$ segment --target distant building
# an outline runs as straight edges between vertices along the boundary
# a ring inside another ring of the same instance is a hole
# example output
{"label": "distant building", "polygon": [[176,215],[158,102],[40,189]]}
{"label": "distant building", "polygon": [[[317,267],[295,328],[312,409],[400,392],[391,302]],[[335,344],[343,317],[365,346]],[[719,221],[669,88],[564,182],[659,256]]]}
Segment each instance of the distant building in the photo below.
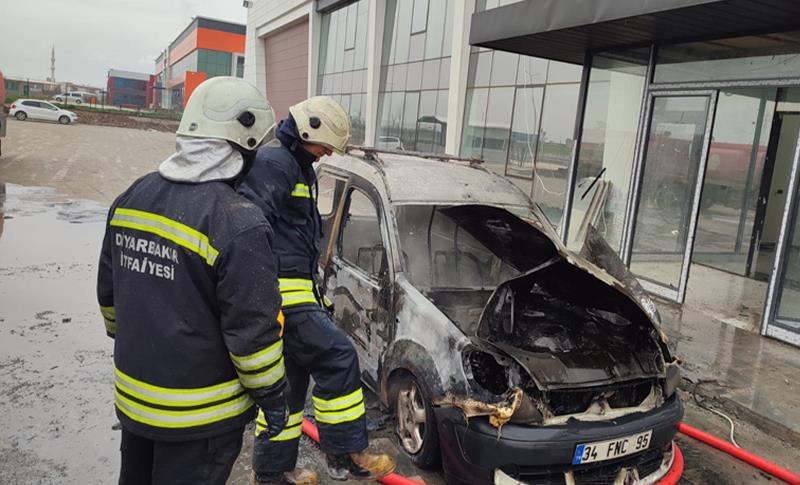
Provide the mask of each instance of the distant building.
{"label": "distant building", "polygon": [[215,76],[232,76],[243,77],[245,38],[245,25],[202,17],[196,17],[190,23],[155,61],[156,82],[154,86],[154,101],[159,108],[182,110],[192,92],[202,81]]}
{"label": "distant building", "polygon": [[61,84],[48,81],[17,77],[6,76],[4,82],[6,90],[6,97],[25,97],[46,99],[60,93],[62,89]]}
{"label": "distant building", "polygon": [[148,74],[112,69],[108,72],[106,104],[125,106],[133,106],[141,108],[146,108],[152,104],[153,85],[155,80],[155,76]]}

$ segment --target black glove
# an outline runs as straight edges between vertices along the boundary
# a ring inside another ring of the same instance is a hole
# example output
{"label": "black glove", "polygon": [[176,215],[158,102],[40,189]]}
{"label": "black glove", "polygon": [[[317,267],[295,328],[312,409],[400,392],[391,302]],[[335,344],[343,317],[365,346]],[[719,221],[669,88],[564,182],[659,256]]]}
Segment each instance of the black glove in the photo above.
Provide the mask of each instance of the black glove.
{"label": "black glove", "polygon": [[288,382],[285,378],[271,389],[253,396],[256,403],[261,409],[264,415],[267,426],[264,432],[268,438],[272,438],[281,433],[287,424],[290,412],[288,402],[288,397],[290,393],[290,388]]}

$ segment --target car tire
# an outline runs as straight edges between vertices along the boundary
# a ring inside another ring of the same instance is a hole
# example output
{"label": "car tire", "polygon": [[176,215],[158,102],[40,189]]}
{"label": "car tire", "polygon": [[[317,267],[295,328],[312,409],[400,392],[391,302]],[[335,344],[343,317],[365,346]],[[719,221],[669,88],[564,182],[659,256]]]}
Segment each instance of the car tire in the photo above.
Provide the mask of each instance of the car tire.
{"label": "car tire", "polygon": [[78,105],[82,104],[82,100],[78,99],[77,99],[74,101],[76,105]]}
{"label": "car tire", "polygon": [[19,111],[14,115],[16,119],[20,121],[24,121],[27,119],[27,115],[26,113],[22,111]]}
{"label": "car tire", "polygon": [[424,387],[420,385],[416,378],[409,373],[404,373],[390,381],[391,403],[395,424],[395,432],[397,436],[402,450],[414,464],[423,469],[430,469],[435,468],[439,465],[441,458],[439,446],[438,431],[430,397]]}
{"label": "car tire", "polygon": [[68,124],[70,123],[70,119],[68,116],[64,115],[63,115],[59,117],[58,122],[61,124]]}

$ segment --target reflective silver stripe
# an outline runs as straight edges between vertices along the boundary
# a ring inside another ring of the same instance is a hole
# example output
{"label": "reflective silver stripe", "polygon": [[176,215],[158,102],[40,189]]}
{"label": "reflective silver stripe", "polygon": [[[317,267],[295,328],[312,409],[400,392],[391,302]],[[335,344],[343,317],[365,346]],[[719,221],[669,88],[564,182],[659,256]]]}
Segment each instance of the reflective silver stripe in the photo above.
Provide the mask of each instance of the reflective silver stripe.
{"label": "reflective silver stripe", "polygon": [[330,399],[324,399],[314,396],[312,398],[315,409],[322,411],[329,411],[331,410],[347,408],[355,404],[360,401],[363,401],[363,389],[361,388],[347,395],[338,398]]}
{"label": "reflective silver stripe", "polygon": [[230,356],[233,363],[238,369],[246,371],[255,370],[273,363],[283,354],[283,344],[282,339],[270,346],[256,353],[245,356],[237,356],[231,353]]}
{"label": "reflective silver stripe", "polygon": [[277,364],[263,372],[255,374],[246,374],[239,372],[239,379],[244,386],[252,389],[270,386],[279,381],[285,374],[284,361],[282,357],[281,357]]}
{"label": "reflective silver stripe", "polygon": [[143,401],[153,404],[167,406],[191,406],[211,403],[232,397],[245,391],[239,380],[233,380],[213,386],[203,388],[185,389],[172,389],[155,386],[133,378],[115,368],[115,383],[125,393]]}
{"label": "reflective silver stripe", "polygon": [[363,402],[358,405],[348,410],[332,412],[326,412],[320,411],[315,408],[315,416],[317,421],[321,423],[332,424],[336,424],[355,420],[365,414],[365,406]]}
{"label": "reflective silver stripe", "polygon": [[160,215],[126,208],[117,208],[110,222],[112,226],[126,227],[156,234],[174,242],[198,254],[206,260],[208,264],[213,266],[219,253],[208,241],[208,237],[188,226]]}
{"label": "reflective silver stripe", "polygon": [[133,401],[123,396],[117,391],[115,395],[115,403],[118,409],[131,419],[154,427],[171,428],[184,428],[209,424],[242,414],[252,407],[253,403],[252,399],[246,394],[235,400],[211,407],[198,410],[184,411],[168,411],[150,407]]}

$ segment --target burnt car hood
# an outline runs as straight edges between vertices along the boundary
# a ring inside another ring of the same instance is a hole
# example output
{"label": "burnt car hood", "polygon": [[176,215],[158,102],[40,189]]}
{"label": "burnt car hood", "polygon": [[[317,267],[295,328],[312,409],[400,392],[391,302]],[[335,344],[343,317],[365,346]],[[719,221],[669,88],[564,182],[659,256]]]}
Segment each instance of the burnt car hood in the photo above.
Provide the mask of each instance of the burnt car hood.
{"label": "burnt car hood", "polygon": [[[500,284],[491,295],[471,336],[473,343],[480,348],[501,358],[508,357],[516,361],[542,390],[601,385],[664,376],[668,353],[665,336],[659,327],[659,317],[655,306],[613,251],[596,231],[590,229],[581,256],[569,252],[552,235],[533,224],[521,227],[522,220],[507,212],[494,214],[481,223],[469,222],[483,219],[462,217],[458,209],[449,213],[473,236],[506,260],[523,269],[523,273]],[[518,237],[522,231],[529,233],[526,237]]]}

